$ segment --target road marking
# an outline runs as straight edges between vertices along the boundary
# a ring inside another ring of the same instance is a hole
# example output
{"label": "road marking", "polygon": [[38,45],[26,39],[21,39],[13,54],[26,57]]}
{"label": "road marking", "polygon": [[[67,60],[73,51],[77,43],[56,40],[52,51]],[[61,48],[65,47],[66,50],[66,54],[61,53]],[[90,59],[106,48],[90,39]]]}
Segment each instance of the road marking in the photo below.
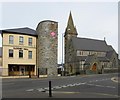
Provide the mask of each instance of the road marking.
{"label": "road marking", "polygon": [[49,90],[49,87],[46,87],[43,89],[48,90]]}
{"label": "road marking", "polygon": [[26,91],[30,92],[34,90],[35,89],[30,89],[26,90]]}
{"label": "road marking", "polygon": [[5,83],[1,85],[12,85],[16,83],[7,83],[5,84]]}
{"label": "road marking", "polygon": [[68,86],[64,85],[61,87],[65,88]]}
{"label": "road marking", "polygon": [[63,87],[57,86],[52,87],[55,89],[59,89]]}
{"label": "road marking", "polygon": [[112,88],[117,88],[112,86],[107,86],[105,87]]}
{"label": "road marking", "polygon": [[100,87],[104,87],[111,88],[115,88],[117,87],[110,86],[106,86],[93,84],[85,84],[88,85]]}
{"label": "road marking", "polygon": [[93,86],[95,84],[87,84],[85,85],[89,85]]}
{"label": "road marking", "polygon": [[41,88],[36,90],[40,91],[38,92],[45,92],[45,89]]}
{"label": "road marking", "polygon": [[[52,93],[59,93],[68,94],[72,94],[81,93],[79,92],[74,92],[62,91],[52,91]],[[45,92],[48,93],[48,91]]]}
{"label": "road marking", "polygon": [[[54,90],[59,89],[69,87],[71,87],[81,85],[86,84],[86,82],[82,83],[77,83],[65,85],[57,86],[52,87],[52,90],[56,89]],[[35,89],[37,90],[41,92],[44,92],[49,90],[49,87],[46,87],[42,88]],[[30,90],[25,90],[28,91],[33,91],[34,89],[28,89]]]}
{"label": "road marking", "polygon": [[94,85],[99,87],[103,87],[105,86],[99,85]]}

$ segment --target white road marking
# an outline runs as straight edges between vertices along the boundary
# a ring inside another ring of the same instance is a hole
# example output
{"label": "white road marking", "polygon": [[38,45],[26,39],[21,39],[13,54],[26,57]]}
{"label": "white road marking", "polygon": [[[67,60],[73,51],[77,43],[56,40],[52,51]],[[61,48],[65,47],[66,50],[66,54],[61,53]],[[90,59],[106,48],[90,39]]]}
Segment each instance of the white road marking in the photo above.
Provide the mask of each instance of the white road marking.
{"label": "white road marking", "polygon": [[[86,84],[87,85],[95,86],[100,87],[104,87],[111,88],[115,88],[117,87],[109,86],[98,85],[96,84],[87,84],[87,82],[83,82],[85,83],[79,83],[69,84],[65,85],[57,86],[52,87],[52,90],[57,89],[59,89],[69,87],[77,86]],[[37,89],[38,91],[43,92],[50,90],[49,89],[49,87],[44,87],[46,88],[41,88]],[[95,82],[109,80],[109,78],[108,78],[99,80],[94,80],[88,81],[91,83],[91,82]],[[30,90],[25,90],[28,91],[33,91],[35,89],[28,89]],[[13,84],[15,83],[10,83]]]}
{"label": "white road marking", "polygon": [[100,87],[104,87],[111,88],[115,88],[117,87],[110,86],[106,86],[93,84],[85,84],[88,85]]}
{"label": "white road marking", "polygon": [[38,92],[45,92],[45,89],[41,88],[36,90],[40,91]]}
{"label": "white road marking", "polygon": [[46,87],[43,89],[48,90],[49,90],[49,87]]}
{"label": "white road marking", "polygon": [[107,86],[105,87],[112,88],[117,88],[112,86]]}
{"label": "white road marking", "polygon": [[63,88],[59,86],[56,86],[53,88],[58,89]]}
{"label": "white road marking", "polygon": [[26,90],[26,91],[30,92],[34,90],[35,89],[30,89]]}
{"label": "white road marking", "polygon": [[87,84],[85,85],[89,85],[93,86],[95,84]]}
{"label": "white road marking", "polygon": [[68,86],[64,85],[61,87],[65,88]]}
{"label": "white road marking", "polygon": [[94,85],[100,87],[104,87],[106,86],[98,85]]}

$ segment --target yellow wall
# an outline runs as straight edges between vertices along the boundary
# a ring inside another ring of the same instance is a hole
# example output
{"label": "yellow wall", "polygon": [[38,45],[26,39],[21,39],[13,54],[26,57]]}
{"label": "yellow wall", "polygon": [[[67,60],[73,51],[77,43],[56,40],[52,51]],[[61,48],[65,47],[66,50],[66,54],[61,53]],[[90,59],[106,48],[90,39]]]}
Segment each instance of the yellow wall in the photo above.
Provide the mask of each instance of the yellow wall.
{"label": "yellow wall", "polygon": [[[8,64],[19,64],[23,65],[21,64],[28,65],[35,65],[35,73],[36,71],[36,37],[27,35],[17,34],[7,34],[9,33],[5,34],[7,33],[3,34],[3,45],[2,43],[3,47],[3,75],[8,75]],[[14,37],[14,42],[13,44],[9,44],[9,35],[13,35]],[[24,40],[24,41],[23,45],[19,45],[19,36],[23,36]],[[19,58],[19,49],[15,49],[18,48],[22,48],[23,52],[23,58]],[[14,54],[13,53],[14,57],[12,58],[9,57],[9,49],[13,49],[14,51],[13,50]],[[32,46],[28,46],[28,39],[29,37],[32,38]],[[32,59],[28,59],[28,51],[32,51]]]}

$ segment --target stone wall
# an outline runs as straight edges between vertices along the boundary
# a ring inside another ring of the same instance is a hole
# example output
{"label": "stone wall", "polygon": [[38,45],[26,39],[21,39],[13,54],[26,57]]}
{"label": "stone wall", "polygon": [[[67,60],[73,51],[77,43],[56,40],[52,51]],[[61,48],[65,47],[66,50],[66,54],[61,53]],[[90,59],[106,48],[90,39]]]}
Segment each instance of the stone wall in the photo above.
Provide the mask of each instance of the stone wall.
{"label": "stone wall", "polygon": [[[47,74],[47,76],[49,77],[49,76],[56,76],[57,75],[57,47],[58,47],[58,23],[54,21],[49,21],[49,20],[43,21],[38,24],[36,31],[37,30],[37,33],[38,33],[38,39],[37,39],[37,53],[38,53],[38,56],[37,56],[37,67],[40,68],[40,72],[43,72],[43,71],[41,71],[41,70],[44,70],[45,73],[40,73],[40,74]],[[45,69],[47,72],[45,72]]]}

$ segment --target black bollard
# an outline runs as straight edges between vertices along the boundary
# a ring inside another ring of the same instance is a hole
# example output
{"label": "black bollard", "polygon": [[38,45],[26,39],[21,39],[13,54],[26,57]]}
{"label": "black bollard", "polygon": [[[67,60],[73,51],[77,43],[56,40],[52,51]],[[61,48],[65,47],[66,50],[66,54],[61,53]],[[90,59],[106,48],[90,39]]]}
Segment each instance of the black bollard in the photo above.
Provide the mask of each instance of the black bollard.
{"label": "black bollard", "polygon": [[49,81],[49,97],[52,97],[52,93],[51,86],[51,81]]}
{"label": "black bollard", "polygon": [[39,67],[38,69],[38,79],[39,77]]}

